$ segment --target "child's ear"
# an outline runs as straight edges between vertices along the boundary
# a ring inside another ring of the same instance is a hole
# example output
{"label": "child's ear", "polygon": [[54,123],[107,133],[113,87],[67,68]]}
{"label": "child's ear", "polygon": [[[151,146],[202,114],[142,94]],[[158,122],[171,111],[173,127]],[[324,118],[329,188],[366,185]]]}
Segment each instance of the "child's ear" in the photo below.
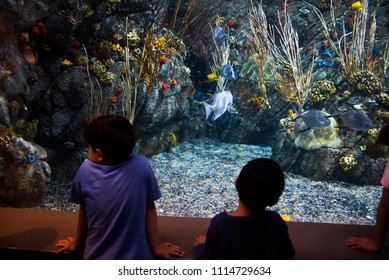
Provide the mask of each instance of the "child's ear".
{"label": "child's ear", "polygon": [[237,185],[238,177],[236,177],[234,182],[235,184],[235,188]]}
{"label": "child's ear", "polygon": [[103,162],[103,154],[101,150],[97,148],[95,151],[96,152],[97,160],[100,164],[101,163]]}

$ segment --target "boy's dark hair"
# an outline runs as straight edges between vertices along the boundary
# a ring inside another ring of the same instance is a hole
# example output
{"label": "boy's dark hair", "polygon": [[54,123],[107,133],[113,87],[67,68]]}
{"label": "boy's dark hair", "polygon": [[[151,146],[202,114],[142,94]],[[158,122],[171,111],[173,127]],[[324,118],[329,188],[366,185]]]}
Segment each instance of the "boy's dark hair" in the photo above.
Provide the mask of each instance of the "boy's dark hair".
{"label": "boy's dark hair", "polygon": [[84,130],[84,138],[87,143],[93,150],[100,149],[103,155],[103,164],[114,165],[122,163],[130,158],[135,144],[135,130],[132,124],[124,117],[117,115],[104,115],[93,120]]}
{"label": "boy's dark hair", "polygon": [[389,125],[385,125],[380,131],[378,138],[376,142],[377,144],[381,144],[389,146]]}
{"label": "boy's dark hair", "polygon": [[267,206],[271,206],[276,204],[284,189],[285,181],[283,172],[280,166],[273,160],[265,158],[259,158],[250,161],[243,167],[236,182],[236,185],[240,201],[252,211],[258,211],[262,210]]}

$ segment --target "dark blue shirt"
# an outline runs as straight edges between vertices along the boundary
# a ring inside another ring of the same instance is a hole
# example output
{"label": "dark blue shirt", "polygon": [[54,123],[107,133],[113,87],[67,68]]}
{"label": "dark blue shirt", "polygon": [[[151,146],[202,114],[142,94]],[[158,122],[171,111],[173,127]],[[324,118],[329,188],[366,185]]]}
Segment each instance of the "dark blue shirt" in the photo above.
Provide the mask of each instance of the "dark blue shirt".
{"label": "dark blue shirt", "polygon": [[194,259],[213,259],[226,260],[231,259],[242,260],[249,259],[253,260],[264,259],[293,259],[295,255],[295,250],[290,239],[287,226],[278,213],[266,210],[254,216],[237,217],[229,215],[225,212],[220,213],[213,218],[208,229],[206,244],[194,247]]}

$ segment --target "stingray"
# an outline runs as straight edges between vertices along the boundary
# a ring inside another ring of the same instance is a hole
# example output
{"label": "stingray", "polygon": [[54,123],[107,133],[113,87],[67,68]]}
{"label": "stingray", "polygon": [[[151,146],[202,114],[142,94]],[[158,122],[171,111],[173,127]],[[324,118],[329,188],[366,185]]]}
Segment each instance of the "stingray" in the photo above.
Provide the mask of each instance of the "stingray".
{"label": "stingray", "polygon": [[233,100],[233,97],[230,91],[222,91],[222,92],[214,94],[211,101],[211,104],[205,103],[207,102],[202,102],[204,105],[206,112],[206,119],[207,123],[211,125],[210,121],[211,122],[215,121],[217,119],[227,111],[227,110],[230,111]]}

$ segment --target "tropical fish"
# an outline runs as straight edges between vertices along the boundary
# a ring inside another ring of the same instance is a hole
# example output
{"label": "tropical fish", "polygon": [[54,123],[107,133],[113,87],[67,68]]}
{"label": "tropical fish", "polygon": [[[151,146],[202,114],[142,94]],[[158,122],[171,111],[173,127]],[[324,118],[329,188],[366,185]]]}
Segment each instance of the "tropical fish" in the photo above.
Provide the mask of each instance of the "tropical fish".
{"label": "tropical fish", "polygon": [[214,36],[215,40],[219,46],[220,46],[224,45],[225,41],[225,33],[222,27],[220,26],[216,26],[214,29]]}
{"label": "tropical fish", "polygon": [[212,73],[207,75],[208,82],[209,81],[217,81],[218,79],[218,77],[216,73],[214,72]]}
{"label": "tropical fish", "polygon": [[214,121],[224,114],[227,110],[230,111],[231,106],[233,102],[233,97],[231,92],[229,91],[223,91],[213,95],[212,99],[211,104],[206,103],[205,101],[203,102],[206,112],[206,120],[209,125],[210,121]]}
{"label": "tropical fish", "polygon": [[303,113],[297,116],[296,119],[301,118],[305,124],[307,128],[298,132],[303,132],[308,130],[311,129],[319,129],[327,126],[330,125],[330,121],[328,119],[321,111],[317,110],[313,109],[315,110],[310,110]]}
{"label": "tropical fish", "polygon": [[226,64],[221,67],[218,72],[219,72],[220,76],[221,76],[229,80],[235,80],[235,75],[233,67],[230,65]]}
{"label": "tropical fish", "polygon": [[[339,112],[332,116],[337,116],[338,114],[343,123],[343,127],[347,127],[357,131],[364,131],[364,132],[370,129],[374,128],[374,125],[367,115],[357,110],[354,109],[346,112]],[[331,116],[327,116],[325,117],[329,117]]]}
{"label": "tropical fish", "polygon": [[351,5],[351,7],[354,12],[361,11],[362,9],[362,5],[360,1],[358,1],[354,3]]}

